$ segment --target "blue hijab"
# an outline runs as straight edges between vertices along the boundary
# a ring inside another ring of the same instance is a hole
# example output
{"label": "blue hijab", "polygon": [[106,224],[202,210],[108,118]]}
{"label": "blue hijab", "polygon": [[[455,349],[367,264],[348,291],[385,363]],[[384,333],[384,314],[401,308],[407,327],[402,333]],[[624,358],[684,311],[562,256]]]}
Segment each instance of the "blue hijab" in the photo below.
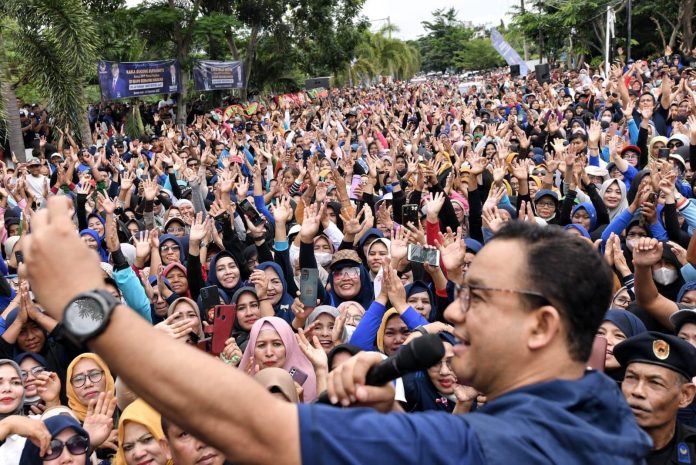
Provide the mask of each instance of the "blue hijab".
{"label": "blue hijab", "polygon": [[676,300],[677,303],[681,302],[681,301],[686,293],[687,292],[696,290],[696,281],[689,281],[684,284],[680,289],[677,295]]}
{"label": "blue hijab", "polygon": [[83,229],[80,233],[80,237],[87,235],[91,236],[97,244],[98,249],[97,250],[100,256],[102,262],[108,262],[108,254],[104,248],[102,247],[102,243],[101,239],[96,231],[91,229]]}
{"label": "blue hijab", "polygon": [[280,301],[274,306],[275,316],[280,317],[291,325],[294,318],[294,314],[291,308],[294,299],[287,293],[287,282],[281,268],[276,262],[267,261],[257,265],[255,269],[264,270],[270,268],[274,270],[280,279],[282,286],[282,295]]}
{"label": "blue hijab", "polygon": [[406,296],[406,300],[414,294],[419,293],[426,292],[431,306],[431,310],[428,316],[428,321],[436,321],[437,311],[436,302],[431,288],[423,281],[418,280],[405,286]]}
{"label": "blue hijab", "polygon": [[[104,218],[103,218],[97,213],[96,213],[93,212],[88,215],[87,216],[87,221],[89,221],[89,219],[93,217],[98,219],[102,224],[104,227],[106,226]],[[99,237],[103,240],[104,239],[104,235],[103,235]]]}
{"label": "blue hijab", "polygon": [[639,318],[629,311],[610,309],[605,314],[603,321],[609,321],[618,327],[624,334],[628,338],[647,331],[647,330],[644,324]]}
{"label": "blue hijab", "polygon": [[[56,415],[43,421],[50,434],[53,439],[63,431],[67,429],[71,428],[79,435],[89,439],[89,435],[82,427],[79,422],[70,416],[64,415]],[[30,441],[26,440],[19,463],[23,465],[43,465],[43,461],[41,457],[39,448]],[[88,465],[89,461],[89,450],[84,455],[84,464]],[[79,458],[77,463],[80,463]]]}
{"label": "blue hijab", "polygon": [[161,254],[161,248],[166,241],[174,241],[179,247],[180,259],[180,263],[185,265],[187,260],[188,244],[188,239],[175,236],[171,234],[165,234],[159,237],[159,242],[160,256]]}
{"label": "blue hijab", "polygon": [[591,237],[589,233],[583,226],[579,224],[572,223],[565,226],[564,230],[574,229],[578,231],[581,235],[587,239],[591,239]]}
{"label": "blue hijab", "polygon": [[[331,272],[328,277],[327,282],[332,288],[328,293],[324,303],[336,307],[345,301],[354,301],[360,303],[366,310],[370,306],[374,299],[374,293],[373,284],[370,279],[369,270],[361,264],[351,261],[344,261],[333,265]],[[336,293],[333,287],[333,275],[335,271],[347,267],[358,267],[360,270],[360,290],[356,296],[346,299],[339,297]]]}
{"label": "blue hijab", "polygon": [[589,231],[593,231],[597,226],[597,213],[595,208],[593,204],[589,202],[584,202],[577,205],[572,209],[571,214],[571,218],[579,209],[584,209],[587,213],[590,219],[590,227]]}

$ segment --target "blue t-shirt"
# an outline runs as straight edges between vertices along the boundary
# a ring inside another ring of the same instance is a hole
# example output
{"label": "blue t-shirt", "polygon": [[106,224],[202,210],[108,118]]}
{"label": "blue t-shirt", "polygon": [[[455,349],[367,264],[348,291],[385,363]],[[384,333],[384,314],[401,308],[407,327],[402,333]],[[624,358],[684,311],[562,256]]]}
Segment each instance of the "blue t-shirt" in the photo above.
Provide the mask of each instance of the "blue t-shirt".
{"label": "blue t-shirt", "polygon": [[531,465],[548,464],[576,465],[597,464],[628,465],[642,464],[652,445],[650,438],[637,424],[633,415],[616,383],[604,374],[590,371],[578,380],[554,380],[525,386],[502,395],[475,412],[464,415],[454,415],[442,412],[429,412],[406,414],[381,414],[369,409],[340,409],[322,405],[298,406],[302,465],[325,464],[352,464],[446,465],[499,464]]}
{"label": "blue t-shirt", "polygon": [[322,405],[299,405],[302,465],[323,464],[339,465],[348,464],[397,464],[402,465],[447,464],[485,464],[478,440],[466,421],[466,417],[439,412],[379,414],[368,408],[343,409]]}

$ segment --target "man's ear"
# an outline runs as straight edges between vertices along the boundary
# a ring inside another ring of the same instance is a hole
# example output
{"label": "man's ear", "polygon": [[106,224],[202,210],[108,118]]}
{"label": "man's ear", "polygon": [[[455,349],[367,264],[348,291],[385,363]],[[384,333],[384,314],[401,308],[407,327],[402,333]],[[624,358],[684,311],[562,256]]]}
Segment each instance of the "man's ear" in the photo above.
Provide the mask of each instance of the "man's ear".
{"label": "man's ear", "polygon": [[691,404],[696,394],[696,386],[692,382],[688,382],[683,384],[680,389],[680,399],[679,408],[685,408]]}
{"label": "man's ear", "polygon": [[530,320],[529,324],[528,347],[531,350],[541,349],[550,345],[561,331],[561,320],[560,315],[557,309],[550,305],[545,305],[533,311],[529,316]]}

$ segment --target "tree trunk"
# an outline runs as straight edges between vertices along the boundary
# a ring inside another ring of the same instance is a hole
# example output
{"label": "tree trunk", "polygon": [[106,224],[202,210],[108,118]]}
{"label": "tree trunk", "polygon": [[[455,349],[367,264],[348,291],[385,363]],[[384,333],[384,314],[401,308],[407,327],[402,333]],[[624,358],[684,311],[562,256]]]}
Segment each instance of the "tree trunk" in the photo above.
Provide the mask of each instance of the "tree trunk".
{"label": "tree trunk", "polygon": [[682,24],[681,28],[682,32],[682,50],[686,55],[690,54],[693,44],[694,34],[691,21],[692,21],[694,6],[694,0],[682,0],[681,5],[684,11],[682,18]]}
{"label": "tree trunk", "polygon": [[26,162],[24,141],[22,133],[16,94],[10,82],[9,76],[7,74],[7,65],[2,34],[0,30],[0,92],[2,95],[3,104],[6,114],[7,135],[10,145],[11,151],[15,153],[19,161]]}
{"label": "tree trunk", "polygon": [[[180,91],[177,100],[176,119],[176,123],[181,126],[185,126],[187,118],[187,98],[189,82],[189,78],[188,73],[182,69],[181,76]],[[187,51],[180,49],[181,52],[179,58],[179,62],[182,66],[186,57]]]}
{"label": "tree trunk", "polygon": [[81,111],[77,117],[78,121],[80,138],[84,147],[89,147],[92,143],[92,136],[90,127],[89,123],[87,110],[85,105],[86,99],[84,95],[84,85],[81,85],[80,94],[80,100],[82,104],[83,111]]}
{"label": "tree trunk", "polygon": [[255,25],[252,29],[246,51],[246,55],[244,60],[245,72],[245,84],[242,90],[242,98],[246,100],[248,91],[249,79],[251,74],[252,64],[255,54],[257,43],[259,31],[259,27]]}

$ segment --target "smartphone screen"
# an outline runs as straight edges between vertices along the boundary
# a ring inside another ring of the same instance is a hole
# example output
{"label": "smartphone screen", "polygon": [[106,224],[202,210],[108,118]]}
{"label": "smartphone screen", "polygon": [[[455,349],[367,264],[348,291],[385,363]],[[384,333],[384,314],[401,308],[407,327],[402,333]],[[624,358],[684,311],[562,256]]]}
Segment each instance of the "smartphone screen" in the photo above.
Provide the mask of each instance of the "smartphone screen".
{"label": "smartphone screen", "polygon": [[239,207],[243,214],[256,226],[257,226],[263,223],[263,219],[256,209],[253,207],[247,199],[243,199],[239,204]]}
{"label": "smartphone screen", "polygon": [[408,260],[413,262],[427,264],[434,266],[439,266],[440,254],[439,250],[431,248],[426,248],[419,245],[413,244],[409,244],[408,249],[407,256]]}

